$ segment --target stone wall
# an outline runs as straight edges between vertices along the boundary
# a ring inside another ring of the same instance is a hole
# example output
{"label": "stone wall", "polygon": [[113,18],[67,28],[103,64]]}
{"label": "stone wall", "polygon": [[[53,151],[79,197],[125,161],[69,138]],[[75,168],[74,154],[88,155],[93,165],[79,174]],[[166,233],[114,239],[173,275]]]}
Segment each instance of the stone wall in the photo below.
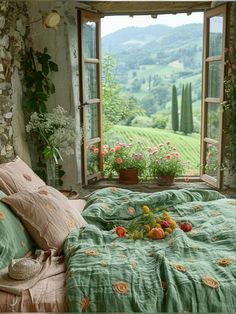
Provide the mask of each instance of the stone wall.
{"label": "stone wall", "polygon": [[[17,121],[23,117],[21,109],[21,95],[18,91],[21,86],[18,73],[18,68],[20,71],[20,62],[22,53],[24,53],[27,34],[27,25],[28,21],[27,10],[25,3],[21,2],[1,1],[0,4],[0,163],[6,162],[12,160],[17,154],[28,163],[30,163],[30,159],[24,137],[24,127],[22,131],[22,124],[18,124]],[[18,89],[15,89],[14,87],[16,80],[18,83]],[[17,147],[24,147],[24,150],[18,150]],[[19,138],[21,141],[21,145],[17,145]],[[14,138],[14,134],[20,135]]]}

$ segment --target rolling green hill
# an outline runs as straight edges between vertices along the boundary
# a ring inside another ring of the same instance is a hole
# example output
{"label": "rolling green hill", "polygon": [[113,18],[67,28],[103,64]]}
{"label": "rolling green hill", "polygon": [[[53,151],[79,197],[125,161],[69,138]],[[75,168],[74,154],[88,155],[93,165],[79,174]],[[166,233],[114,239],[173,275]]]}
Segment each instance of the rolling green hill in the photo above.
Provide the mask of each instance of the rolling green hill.
{"label": "rolling green hill", "polygon": [[[162,25],[156,25],[145,27],[130,27],[119,30],[102,38],[102,48],[103,54],[111,53],[117,60],[117,66],[115,70],[115,75],[117,82],[121,85],[123,92],[136,98],[138,106],[146,110],[147,115],[153,114],[159,111],[168,111],[170,106],[172,85],[176,84],[178,95],[180,95],[183,83],[192,83],[192,97],[194,106],[199,107],[201,98],[201,72],[202,68],[201,64],[202,56],[202,40],[203,24],[186,24],[175,28]],[[146,109],[152,101],[152,111]]]}
{"label": "rolling green hill", "polygon": [[166,130],[132,127],[124,126],[120,126],[116,125],[113,129],[104,135],[104,143],[108,143],[109,145],[113,145],[118,142],[129,143],[131,137],[135,142],[139,141],[143,146],[148,147],[158,146],[160,143],[164,143],[168,140],[171,141],[171,145],[175,146],[180,154],[183,160],[189,161],[189,168],[187,171],[186,175],[199,175],[200,155],[200,137],[198,134],[194,134],[186,136],[184,135],[173,133],[172,131]]}

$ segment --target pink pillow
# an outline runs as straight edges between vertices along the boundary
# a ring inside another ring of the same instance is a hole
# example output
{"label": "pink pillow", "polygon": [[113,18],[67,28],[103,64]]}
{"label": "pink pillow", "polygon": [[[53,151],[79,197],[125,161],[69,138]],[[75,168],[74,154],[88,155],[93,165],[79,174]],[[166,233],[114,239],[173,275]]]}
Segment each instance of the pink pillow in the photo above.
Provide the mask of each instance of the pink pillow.
{"label": "pink pillow", "polygon": [[37,189],[46,183],[38,177],[33,171],[24,161],[19,158],[21,157],[16,157],[13,161],[6,163],[0,165],[0,189],[7,195],[15,193],[24,190],[32,191]]}
{"label": "pink pillow", "polygon": [[1,201],[11,206],[12,211],[19,217],[27,230],[39,247],[44,250],[53,249],[60,251],[67,236],[70,232],[76,228],[85,226],[87,224],[83,217],[77,212],[74,209],[63,195],[55,197],[51,194],[42,193],[43,190],[35,192],[30,192],[25,190],[5,197]]}

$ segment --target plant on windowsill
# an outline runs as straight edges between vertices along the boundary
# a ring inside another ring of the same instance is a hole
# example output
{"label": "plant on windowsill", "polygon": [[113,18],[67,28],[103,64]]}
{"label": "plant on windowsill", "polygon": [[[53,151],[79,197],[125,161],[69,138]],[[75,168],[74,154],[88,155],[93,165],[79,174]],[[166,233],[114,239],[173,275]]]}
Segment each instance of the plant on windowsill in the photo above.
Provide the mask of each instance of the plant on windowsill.
{"label": "plant on windowsill", "polygon": [[170,140],[165,143],[161,143],[158,147],[150,148],[149,151],[149,161],[148,170],[150,174],[150,177],[154,177],[157,178],[157,183],[160,185],[164,185],[168,186],[173,184],[176,176],[180,176],[184,171],[187,167],[187,162],[181,160],[181,157],[176,148],[172,146]]}
{"label": "plant on windowsill", "polygon": [[[70,116],[67,113],[62,107],[58,106],[51,111],[53,112],[39,113],[35,112],[31,114],[29,122],[26,126],[27,133],[35,137],[40,148],[40,153],[43,159],[46,163],[47,180],[47,184],[57,187],[59,186],[59,179],[58,175],[59,167],[59,161],[62,160],[62,153],[69,155],[73,154],[74,152],[73,146],[76,136],[74,119]],[[80,131],[81,139],[83,134]]]}
{"label": "plant on windowsill", "polygon": [[104,144],[102,153],[104,164],[104,169],[106,173],[110,178],[115,175],[119,175],[119,182],[123,184],[134,184],[138,183],[140,177],[145,170],[146,166],[146,160],[145,153],[140,143],[136,143],[131,138],[129,144],[125,143],[117,143],[113,146],[105,145]]}

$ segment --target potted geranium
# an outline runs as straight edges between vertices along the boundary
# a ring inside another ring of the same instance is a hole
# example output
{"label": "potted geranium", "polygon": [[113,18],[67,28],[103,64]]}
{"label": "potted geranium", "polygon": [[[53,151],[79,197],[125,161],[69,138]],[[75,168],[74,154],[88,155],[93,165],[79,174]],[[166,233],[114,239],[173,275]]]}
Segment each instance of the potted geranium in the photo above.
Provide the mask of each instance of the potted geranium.
{"label": "potted geranium", "polygon": [[181,175],[186,167],[186,163],[181,158],[180,154],[175,147],[171,145],[170,141],[165,142],[167,143],[162,143],[157,146],[159,147],[154,147],[149,149],[149,170],[150,176],[157,178],[158,185],[169,185],[173,184],[175,177]]}
{"label": "potted geranium", "polygon": [[135,143],[131,142],[129,144],[123,143],[117,143],[113,146],[105,145],[103,147],[103,152],[102,152],[104,164],[104,169],[108,176],[111,177],[115,175],[119,175],[119,182],[126,184],[134,184],[138,183],[138,178],[142,173],[145,169],[146,165],[146,157],[145,157],[141,147]]}

